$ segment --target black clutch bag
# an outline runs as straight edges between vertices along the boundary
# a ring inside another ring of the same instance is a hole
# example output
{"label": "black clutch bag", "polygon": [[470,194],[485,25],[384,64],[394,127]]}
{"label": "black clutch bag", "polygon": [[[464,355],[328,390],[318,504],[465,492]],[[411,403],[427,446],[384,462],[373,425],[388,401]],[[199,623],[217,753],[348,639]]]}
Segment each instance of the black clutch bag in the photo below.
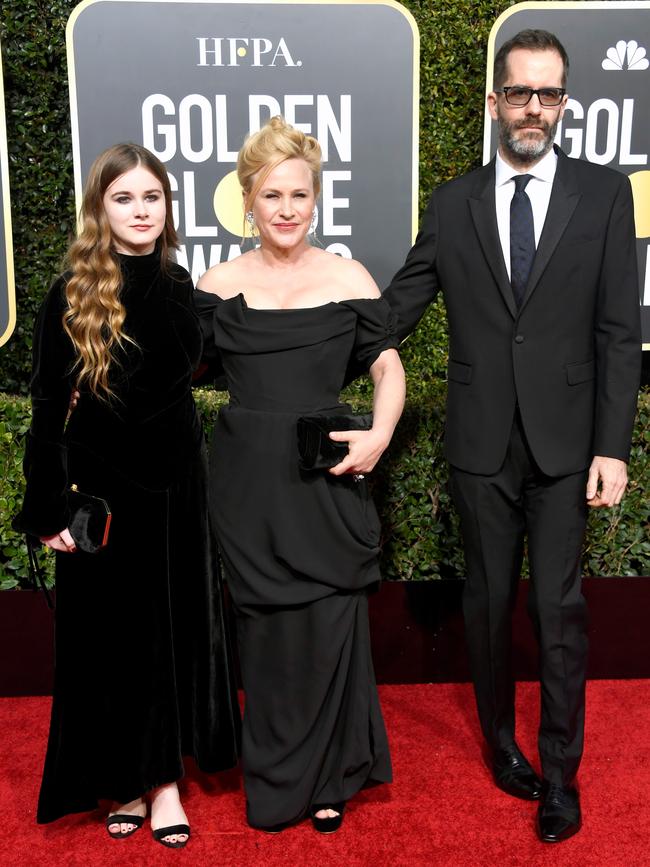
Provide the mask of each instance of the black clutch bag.
{"label": "black clutch bag", "polygon": [[73,484],[68,493],[68,501],[70,512],[69,531],[78,549],[87,553],[95,553],[105,547],[108,543],[111,520],[112,515],[108,504],[104,499],[78,491],[77,486]]}
{"label": "black clutch bag", "polygon": [[[87,553],[95,553],[105,547],[108,543],[111,520],[111,511],[106,500],[80,492],[75,484],[68,490],[68,501],[70,516],[68,528],[77,548]],[[12,521],[13,529],[26,535],[30,578],[35,590],[40,583],[49,609],[54,608],[51,596],[47,588],[44,574],[38,559],[38,552],[41,544],[38,537],[25,528],[22,515],[18,514]]]}
{"label": "black clutch bag", "polygon": [[368,430],[372,427],[373,419],[372,414],[348,414],[321,415],[317,414],[301,416],[297,421],[297,427],[298,449],[300,457],[300,468],[307,470],[315,470],[328,469],[340,463],[348,453],[348,443],[337,442],[329,438],[329,433],[333,431],[352,430]]}

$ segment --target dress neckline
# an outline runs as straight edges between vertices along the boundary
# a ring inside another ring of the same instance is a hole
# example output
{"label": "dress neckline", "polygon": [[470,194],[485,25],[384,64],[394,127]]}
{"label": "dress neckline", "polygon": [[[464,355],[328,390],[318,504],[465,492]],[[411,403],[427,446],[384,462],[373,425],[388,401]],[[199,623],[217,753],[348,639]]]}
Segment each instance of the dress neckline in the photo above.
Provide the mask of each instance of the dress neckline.
{"label": "dress neckline", "polygon": [[156,249],[150,253],[141,255],[134,255],[117,252],[117,256],[122,272],[128,277],[140,278],[157,275],[162,272],[162,264],[160,256],[160,251]]}
{"label": "dress neckline", "polygon": [[343,306],[351,302],[370,301],[377,301],[381,300],[382,295],[377,298],[355,299],[348,299],[341,301],[330,301],[322,304],[305,307],[287,308],[259,308],[251,307],[246,300],[243,291],[229,298],[225,299],[215,293],[209,293],[204,290],[196,289],[206,295],[212,295],[222,303],[226,303],[234,301],[238,301],[245,310],[257,313],[279,313],[302,312],[320,310],[332,306]]}
{"label": "dress neckline", "polygon": [[234,297],[241,298],[241,302],[246,310],[261,313],[276,313],[299,312],[322,309],[334,305],[338,305],[339,302],[332,301],[317,305],[307,307],[285,308],[256,308],[252,307],[247,303],[243,293],[239,293],[239,295]]}

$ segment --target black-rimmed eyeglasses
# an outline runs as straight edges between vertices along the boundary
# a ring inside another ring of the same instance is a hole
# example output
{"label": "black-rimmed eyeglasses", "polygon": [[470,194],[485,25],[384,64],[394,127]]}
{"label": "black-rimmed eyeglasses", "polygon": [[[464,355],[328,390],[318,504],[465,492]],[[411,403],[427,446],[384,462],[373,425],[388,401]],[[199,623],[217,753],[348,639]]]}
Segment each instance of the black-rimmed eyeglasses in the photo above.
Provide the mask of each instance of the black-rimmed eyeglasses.
{"label": "black-rimmed eyeglasses", "polygon": [[525,86],[518,86],[506,86],[500,89],[496,89],[494,93],[503,93],[505,97],[506,102],[510,105],[522,107],[528,104],[534,95],[537,95],[540,103],[544,107],[552,107],[560,105],[566,93],[566,88],[548,87],[537,89]]}

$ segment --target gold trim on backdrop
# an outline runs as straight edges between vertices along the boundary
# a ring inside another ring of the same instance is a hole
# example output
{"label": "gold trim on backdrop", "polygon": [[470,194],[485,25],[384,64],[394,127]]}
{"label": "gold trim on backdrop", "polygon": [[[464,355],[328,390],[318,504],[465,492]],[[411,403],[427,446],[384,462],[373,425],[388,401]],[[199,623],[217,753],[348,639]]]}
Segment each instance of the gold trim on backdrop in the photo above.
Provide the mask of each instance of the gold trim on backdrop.
{"label": "gold trim on backdrop", "polygon": [[16,313],[15,282],[12,241],[12,231],[7,143],[6,132],[6,121],[2,63],[2,58],[0,52],[0,182],[2,193],[2,202],[4,222],[4,247],[5,251],[9,317],[6,329],[0,336],[0,347],[7,342],[14,330],[16,323]]}
{"label": "gold trim on backdrop", "polygon": [[[411,233],[413,242],[417,233],[419,221],[419,98],[420,75],[419,71],[420,51],[420,38],[418,26],[411,12],[395,0],[236,0],[237,3],[251,4],[264,3],[274,3],[284,5],[353,5],[388,6],[401,13],[411,28],[413,36],[413,76],[412,139],[413,143],[412,162],[412,222]],[[134,2],[134,0],[83,0],[73,10],[69,16],[66,28],[66,44],[69,80],[69,86],[76,207],[78,216],[81,207],[82,191],[78,118],[76,92],[76,76],[75,72],[73,34],[74,26],[80,14],[89,7],[98,3],[115,2]],[[137,2],[164,3],[226,3],[233,6],[232,0],[137,0]]]}

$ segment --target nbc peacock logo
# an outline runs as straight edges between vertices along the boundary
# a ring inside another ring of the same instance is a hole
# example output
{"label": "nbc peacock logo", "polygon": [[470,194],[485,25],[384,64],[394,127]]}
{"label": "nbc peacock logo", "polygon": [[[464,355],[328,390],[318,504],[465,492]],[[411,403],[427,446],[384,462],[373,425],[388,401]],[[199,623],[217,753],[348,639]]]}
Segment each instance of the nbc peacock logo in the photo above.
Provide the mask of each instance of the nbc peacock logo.
{"label": "nbc peacock logo", "polygon": [[603,60],[601,65],[604,70],[611,71],[640,71],[647,70],[650,65],[650,62],[646,56],[647,52],[645,47],[640,46],[636,40],[625,41],[620,39],[616,44],[607,49],[606,56]]}

